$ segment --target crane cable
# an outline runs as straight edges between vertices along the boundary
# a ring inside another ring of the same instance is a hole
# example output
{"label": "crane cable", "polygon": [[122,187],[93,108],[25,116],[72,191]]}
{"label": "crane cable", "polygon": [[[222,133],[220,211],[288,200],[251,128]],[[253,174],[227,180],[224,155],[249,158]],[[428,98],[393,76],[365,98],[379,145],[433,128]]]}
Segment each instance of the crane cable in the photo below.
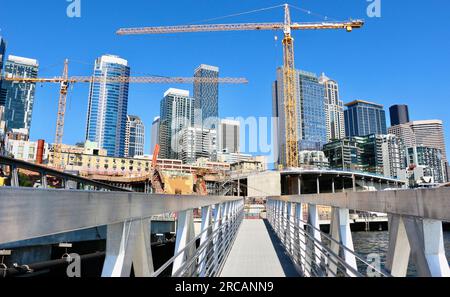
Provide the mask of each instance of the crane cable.
{"label": "crane cable", "polygon": [[289,5],[289,7],[291,7],[309,15],[315,16],[321,18],[322,18],[326,21],[330,20],[333,21],[339,21],[336,18],[327,16],[312,12],[311,10],[301,8],[293,5]]}
{"label": "crane cable", "polygon": [[283,4],[281,5],[279,5],[265,8],[257,9],[245,12],[237,13],[224,16],[207,19],[201,21],[191,22],[193,23],[188,23],[188,25],[200,24],[201,23],[218,20],[227,18],[239,16],[249,14],[258,12],[265,11],[277,8],[282,7],[285,5]]}

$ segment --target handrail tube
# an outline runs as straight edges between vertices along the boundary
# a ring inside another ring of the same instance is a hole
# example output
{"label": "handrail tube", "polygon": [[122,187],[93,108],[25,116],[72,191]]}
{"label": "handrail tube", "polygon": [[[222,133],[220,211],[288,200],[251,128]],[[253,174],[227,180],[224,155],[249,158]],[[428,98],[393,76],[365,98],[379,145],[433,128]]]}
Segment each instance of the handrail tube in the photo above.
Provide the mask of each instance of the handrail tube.
{"label": "handrail tube", "polygon": [[[186,270],[191,267],[193,262],[199,257],[201,252],[200,252],[198,248],[197,251],[195,255],[187,262],[174,273],[174,276],[176,276],[180,274],[180,270]],[[213,240],[213,236],[210,236],[205,243],[207,243],[208,243]],[[190,247],[189,243],[185,248],[186,248]],[[232,232],[228,232],[227,234],[232,234]],[[202,245],[206,247],[206,244]],[[231,222],[229,221],[228,221],[227,224]],[[195,239],[195,241],[194,244],[196,241]],[[233,220],[232,218],[231,220]],[[212,226],[211,224],[210,226]]]}
{"label": "handrail tube", "polygon": [[[308,223],[308,222],[301,219],[300,218],[300,223],[301,221],[304,225],[314,229],[315,230],[320,232],[322,236],[323,236],[329,240],[337,244],[345,250],[353,255],[363,263],[370,267],[372,267],[370,263],[366,262],[361,256],[344,245],[343,245],[327,234],[323,232],[319,229]],[[295,228],[296,228],[302,229],[299,226],[295,225],[294,224]],[[376,271],[383,274],[385,274],[385,272],[380,271]],[[284,217],[283,220],[286,220]],[[376,269],[375,267],[372,268]]]}
{"label": "handrail tube", "polygon": [[[198,249],[197,252],[192,258],[189,262],[187,262],[174,273],[175,276],[179,276],[180,275],[185,271],[190,269],[192,265],[196,264],[200,266],[200,262],[198,264],[196,261],[199,257],[201,252]],[[233,235],[235,235],[235,231],[236,231],[235,225],[237,225],[237,221],[239,220],[234,221],[236,222],[232,222],[233,226],[233,231],[231,232],[227,232],[227,236],[233,238]],[[208,241],[212,241],[213,239],[214,238],[209,238]],[[228,242],[229,241],[226,241],[226,245]],[[205,260],[200,261],[202,262]]]}
{"label": "handrail tube", "polygon": [[[196,244],[196,241],[201,238],[201,237],[204,233],[208,231],[208,229],[213,227],[213,223],[212,222],[209,226],[193,239],[186,244],[186,246],[171,258],[156,271],[154,272],[152,276],[156,277],[160,274],[172,264],[175,259],[188,249],[194,244]],[[228,226],[230,219],[232,220],[234,216],[232,217],[225,221],[224,222],[225,218],[221,218],[220,220],[222,224],[221,225],[218,229],[214,231],[203,245],[206,246],[206,243],[210,243],[217,234]],[[179,270],[180,270],[184,267],[180,267],[174,274],[177,274]],[[199,256],[197,252],[195,256]]]}
{"label": "handrail tube", "polygon": [[[322,247],[326,249],[326,251],[337,259],[338,259],[340,263],[348,268],[353,272],[357,274],[361,274],[359,272],[354,270],[354,268],[350,266],[343,260],[326,246],[325,246],[313,236],[307,232],[303,230],[304,233],[301,233],[307,236],[314,241],[314,246],[315,246],[321,249]],[[353,253],[356,258],[369,267],[376,269],[375,267],[374,267],[370,264],[366,262],[357,254]],[[377,270],[378,273],[385,275],[385,273]],[[345,246],[339,243],[338,243],[341,248],[345,247]],[[313,226],[309,224],[304,224],[310,227],[314,228]],[[320,231],[322,235],[326,235],[325,234]],[[316,244],[317,241],[320,244]],[[301,230],[301,228],[298,229]]]}

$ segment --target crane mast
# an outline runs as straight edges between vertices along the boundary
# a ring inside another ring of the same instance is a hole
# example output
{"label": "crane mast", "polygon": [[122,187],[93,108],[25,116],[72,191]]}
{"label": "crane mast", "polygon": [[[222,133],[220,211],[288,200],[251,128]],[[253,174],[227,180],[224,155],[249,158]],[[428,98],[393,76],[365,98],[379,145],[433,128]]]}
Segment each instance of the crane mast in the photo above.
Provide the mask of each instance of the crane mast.
{"label": "crane mast", "polygon": [[284,8],[284,22],[274,23],[254,23],[220,24],[194,25],[171,26],[144,27],[136,28],[122,28],[115,32],[119,35],[165,34],[199,32],[235,31],[256,30],[283,30],[284,34],[283,42],[283,93],[285,120],[285,143],[282,152],[285,156],[283,166],[295,168],[299,166],[299,147],[298,143],[300,138],[298,136],[300,132],[297,128],[298,117],[297,112],[297,91],[294,49],[294,40],[291,33],[292,30],[313,30],[336,29],[344,29],[349,32],[356,28],[360,28],[364,25],[364,21],[360,20],[352,20],[344,22],[334,22],[296,23],[291,20],[289,5],[285,3]]}
{"label": "crane mast", "polygon": [[64,132],[65,117],[67,97],[69,85],[68,76],[68,59],[66,59],[64,63],[64,67],[63,72],[62,79],[60,83],[60,94],[58,104],[58,108],[57,117],[55,138],[54,149],[54,161],[53,163],[56,169],[62,169],[65,167],[62,163],[62,144]]}
{"label": "crane mast", "polygon": [[286,3],[285,8],[285,20],[283,46],[283,59],[284,63],[283,72],[283,95],[284,103],[286,140],[285,155],[285,163],[287,167],[298,167],[299,161],[298,137],[297,120],[297,99],[296,76],[294,53],[294,40],[291,34],[291,21],[289,7]]}

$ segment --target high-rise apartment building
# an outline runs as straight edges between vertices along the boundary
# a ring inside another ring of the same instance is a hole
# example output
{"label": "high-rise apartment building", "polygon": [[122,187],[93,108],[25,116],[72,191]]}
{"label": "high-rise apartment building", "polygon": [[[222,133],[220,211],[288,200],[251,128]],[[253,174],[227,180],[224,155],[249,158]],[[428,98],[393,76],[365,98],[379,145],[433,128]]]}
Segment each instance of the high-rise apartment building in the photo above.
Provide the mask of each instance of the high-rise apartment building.
{"label": "high-rise apartment building", "polygon": [[390,107],[390,118],[391,126],[394,126],[407,123],[410,122],[409,111],[408,106],[406,105],[394,105]]}
{"label": "high-rise apartment building", "polygon": [[324,86],[325,96],[324,98],[325,102],[326,126],[327,128],[327,142],[334,140],[345,138],[344,102],[339,98],[339,86],[337,82],[325,76],[325,74],[322,74],[319,79],[319,83],[320,83]]}
{"label": "high-rise apartment building", "polygon": [[185,128],[194,127],[194,98],[189,96],[189,91],[172,88],[166,91],[160,105],[160,133],[159,137],[160,151],[160,158],[165,159],[181,159],[181,131]]}
{"label": "high-rise apartment building", "polygon": [[180,157],[184,164],[194,164],[199,158],[212,159],[216,159],[212,156],[217,152],[217,135],[216,130],[213,129],[209,130],[197,127],[185,127],[181,132],[181,153]]}
{"label": "high-rise apartment building", "polygon": [[142,156],[144,155],[145,137],[145,127],[139,116],[129,115],[127,117],[126,129],[125,142],[125,157],[131,157]]}
{"label": "high-rise apartment building", "polygon": [[240,153],[240,122],[233,120],[224,119],[220,121],[218,135],[219,152],[236,153]]}
{"label": "high-rise apartment building", "polygon": [[381,145],[382,158],[383,162],[383,175],[387,177],[400,177],[400,171],[406,169],[407,164],[406,157],[406,152],[404,144],[402,140],[395,135],[391,134],[386,135],[377,135],[378,141]]}
{"label": "high-rise apartment building", "polygon": [[386,118],[385,112],[382,105],[374,103],[361,100],[356,100],[347,104],[346,103],[347,108],[344,112],[346,136],[352,137],[355,136],[365,136],[371,134],[387,134]]}
{"label": "high-rise apartment building", "polygon": [[[24,83],[9,81],[3,81],[2,83],[4,103],[5,109],[5,118],[8,129],[22,129],[22,128],[30,130],[32,117],[36,85],[35,83]],[[37,78],[39,65],[37,60],[9,55],[5,65],[4,73],[5,77],[14,78],[12,77]]]}
{"label": "high-rise apartment building", "polygon": [[[210,82],[194,82],[195,113],[196,113],[195,125],[198,126],[200,125],[207,129],[217,129],[219,114],[218,108],[219,94],[218,83]],[[219,77],[219,68],[214,66],[206,65],[202,64],[195,70],[194,75],[195,78],[209,78],[214,79]]]}
{"label": "high-rise apartment building", "polygon": [[440,120],[424,120],[420,121],[415,121],[390,127],[389,129],[389,133],[394,134],[403,140],[405,147],[425,147],[440,149],[445,166],[445,180],[448,180],[449,176],[448,169],[448,163],[444,134],[443,122]]}
{"label": "high-rise apartment building", "polygon": [[160,126],[160,117],[158,116],[153,120],[151,134],[151,141],[150,154],[153,155],[156,145],[159,144]]}
{"label": "high-rise apartment building", "polygon": [[[324,93],[324,86],[319,83],[319,79],[315,74],[299,70],[296,71],[297,107],[297,134],[299,141],[299,151],[310,150],[318,151],[322,150],[323,145],[327,142],[327,134],[325,108]],[[277,79],[273,85],[273,115],[277,120],[277,146],[279,150],[279,164],[285,165],[286,161],[286,143],[285,116],[283,78],[283,72],[282,68],[277,68]]]}
{"label": "high-rise apartment building", "polygon": [[446,181],[445,178],[446,171],[445,167],[445,163],[443,159],[443,155],[440,149],[430,147],[420,146],[407,148],[407,158],[408,166],[412,165],[424,167],[424,175],[433,177],[432,182],[437,183],[442,183]]}
{"label": "high-rise apartment building", "polygon": [[[128,97],[129,83],[121,82],[110,82],[101,80],[91,83],[90,88],[87,118],[86,139],[98,143],[99,147],[107,150],[108,156],[124,157],[125,153],[125,143],[128,103]],[[129,77],[130,73],[130,68],[127,61],[117,56],[109,55],[105,55],[98,58],[95,62],[94,72],[93,76],[99,78],[109,79],[121,77]]]}

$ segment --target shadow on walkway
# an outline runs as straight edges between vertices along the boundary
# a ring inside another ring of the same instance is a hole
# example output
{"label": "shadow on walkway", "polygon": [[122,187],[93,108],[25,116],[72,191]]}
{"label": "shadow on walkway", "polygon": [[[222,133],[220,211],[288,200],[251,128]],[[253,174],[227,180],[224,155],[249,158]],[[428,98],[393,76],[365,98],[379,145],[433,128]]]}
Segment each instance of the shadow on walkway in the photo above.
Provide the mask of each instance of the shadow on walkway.
{"label": "shadow on walkway", "polygon": [[283,245],[273,229],[267,219],[263,219],[264,223],[268,232],[270,238],[274,248],[283,270],[286,275],[286,277],[300,277],[300,275],[296,268],[294,263],[289,256]]}

